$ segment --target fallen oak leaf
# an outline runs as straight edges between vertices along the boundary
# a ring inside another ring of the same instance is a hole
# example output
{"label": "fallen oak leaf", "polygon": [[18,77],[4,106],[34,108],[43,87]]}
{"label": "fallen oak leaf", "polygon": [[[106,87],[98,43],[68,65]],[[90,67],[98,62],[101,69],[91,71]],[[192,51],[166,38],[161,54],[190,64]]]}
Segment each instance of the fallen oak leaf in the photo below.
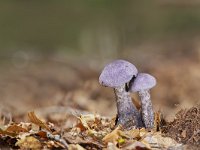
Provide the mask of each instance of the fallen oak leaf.
{"label": "fallen oak leaf", "polygon": [[51,131],[47,124],[42,121],[36,116],[34,112],[30,112],[29,111],[28,116],[31,122],[39,126],[44,129],[49,130],[47,131]]}

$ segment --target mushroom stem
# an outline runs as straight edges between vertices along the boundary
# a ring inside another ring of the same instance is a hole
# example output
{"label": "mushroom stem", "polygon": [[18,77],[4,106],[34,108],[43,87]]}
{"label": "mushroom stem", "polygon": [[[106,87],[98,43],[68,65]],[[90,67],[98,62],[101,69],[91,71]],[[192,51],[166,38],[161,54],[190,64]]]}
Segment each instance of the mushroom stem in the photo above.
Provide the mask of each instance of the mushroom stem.
{"label": "mushroom stem", "polygon": [[142,115],[143,121],[145,125],[145,127],[150,129],[154,127],[154,114],[152,104],[150,95],[149,90],[141,90],[140,92],[139,90],[139,95],[141,100],[142,108]]}
{"label": "mushroom stem", "polygon": [[116,88],[114,88],[115,95],[116,97],[117,109],[118,113],[117,120],[116,124],[118,125],[121,124],[124,128],[129,129],[130,129],[136,126],[137,127],[143,127],[143,125],[141,117],[138,111],[132,101],[129,93],[125,89],[125,84]]}

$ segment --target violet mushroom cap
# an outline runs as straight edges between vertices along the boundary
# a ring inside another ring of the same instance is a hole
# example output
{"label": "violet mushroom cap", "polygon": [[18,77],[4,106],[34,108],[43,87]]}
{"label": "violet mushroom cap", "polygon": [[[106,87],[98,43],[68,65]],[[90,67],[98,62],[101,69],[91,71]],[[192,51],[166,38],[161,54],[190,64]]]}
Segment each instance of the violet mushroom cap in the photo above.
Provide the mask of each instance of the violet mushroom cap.
{"label": "violet mushroom cap", "polygon": [[123,60],[116,60],[106,65],[101,74],[99,78],[99,81],[101,85],[114,88],[115,96],[116,96],[117,110],[118,111],[117,116],[116,125],[120,124],[124,127],[128,129],[132,128],[134,126],[138,127],[142,127],[143,126],[141,117],[139,113],[134,104],[133,104],[129,93],[126,89],[126,84],[130,82],[131,79],[136,76],[138,72],[136,67],[134,65],[127,61]]}
{"label": "violet mushroom cap", "polygon": [[111,64],[106,65],[101,74],[99,78],[99,81],[101,85],[115,88],[129,82],[132,78],[138,74],[138,70],[137,69],[134,65],[127,61],[123,60],[116,60],[110,63]]}
{"label": "violet mushroom cap", "polygon": [[135,78],[134,82],[130,83],[131,84],[130,87],[130,91],[133,92],[137,92],[143,90],[147,90],[152,88],[156,85],[156,81],[155,77],[152,76],[152,75],[145,73],[139,73],[137,76],[137,78]]}
{"label": "violet mushroom cap", "polygon": [[133,82],[130,82],[129,89],[132,92],[139,92],[139,94],[141,101],[142,113],[142,117],[144,124],[146,128],[153,128],[154,126],[154,115],[153,108],[149,91],[152,88],[156,85],[156,79],[152,75],[145,73],[139,73]]}

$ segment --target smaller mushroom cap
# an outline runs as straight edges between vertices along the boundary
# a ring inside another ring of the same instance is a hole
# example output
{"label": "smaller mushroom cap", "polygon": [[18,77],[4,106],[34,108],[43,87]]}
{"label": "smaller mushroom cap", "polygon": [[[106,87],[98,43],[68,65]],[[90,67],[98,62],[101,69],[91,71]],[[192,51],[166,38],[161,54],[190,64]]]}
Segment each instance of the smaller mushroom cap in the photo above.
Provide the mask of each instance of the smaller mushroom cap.
{"label": "smaller mushroom cap", "polygon": [[101,74],[99,78],[100,85],[101,84],[105,86],[112,87],[114,88],[122,85],[129,82],[133,77],[134,76],[136,76],[138,72],[136,67],[134,65],[127,61],[123,60],[116,60],[106,65]]}
{"label": "smaller mushroom cap", "polygon": [[138,92],[138,91],[150,89],[156,85],[156,81],[155,77],[152,76],[152,75],[145,73],[139,73],[133,82],[131,83],[130,87],[130,91],[133,92]]}

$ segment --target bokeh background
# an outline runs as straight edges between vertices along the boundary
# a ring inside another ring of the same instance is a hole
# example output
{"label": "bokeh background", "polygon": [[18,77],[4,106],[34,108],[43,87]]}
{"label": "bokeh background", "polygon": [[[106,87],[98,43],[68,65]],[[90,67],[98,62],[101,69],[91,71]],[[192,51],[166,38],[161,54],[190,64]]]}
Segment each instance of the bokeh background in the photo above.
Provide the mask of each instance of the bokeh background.
{"label": "bokeh background", "polygon": [[[114,116],[116,112],[114,96],[112,89],[101,87],[98,82],[98,77],[105,64],[110,62],[115,59],[125,59],[135,64],[140,72],[146,72],[152,74],[157,78],[158,84],[151,92],[155,110],[161,110],[165,117],[170,120],[178,110],[196,105],[199,101],[200,95],[199,91],[200,87],[200,4],[199,0],[157,0],[153,1],[143,0],[123,0],[118,1],[112,0],[68,0],[52,1],[54,0],[42,1],[9,0],[5,1],[0,1],[0,106],[1,112],[7,112],[13,115],[21,115],[28,111],[54,107],[59,109],[61,107],[67,107],[99,113],[105,115]],[[135,94],[131,95],[139,102]]]}

